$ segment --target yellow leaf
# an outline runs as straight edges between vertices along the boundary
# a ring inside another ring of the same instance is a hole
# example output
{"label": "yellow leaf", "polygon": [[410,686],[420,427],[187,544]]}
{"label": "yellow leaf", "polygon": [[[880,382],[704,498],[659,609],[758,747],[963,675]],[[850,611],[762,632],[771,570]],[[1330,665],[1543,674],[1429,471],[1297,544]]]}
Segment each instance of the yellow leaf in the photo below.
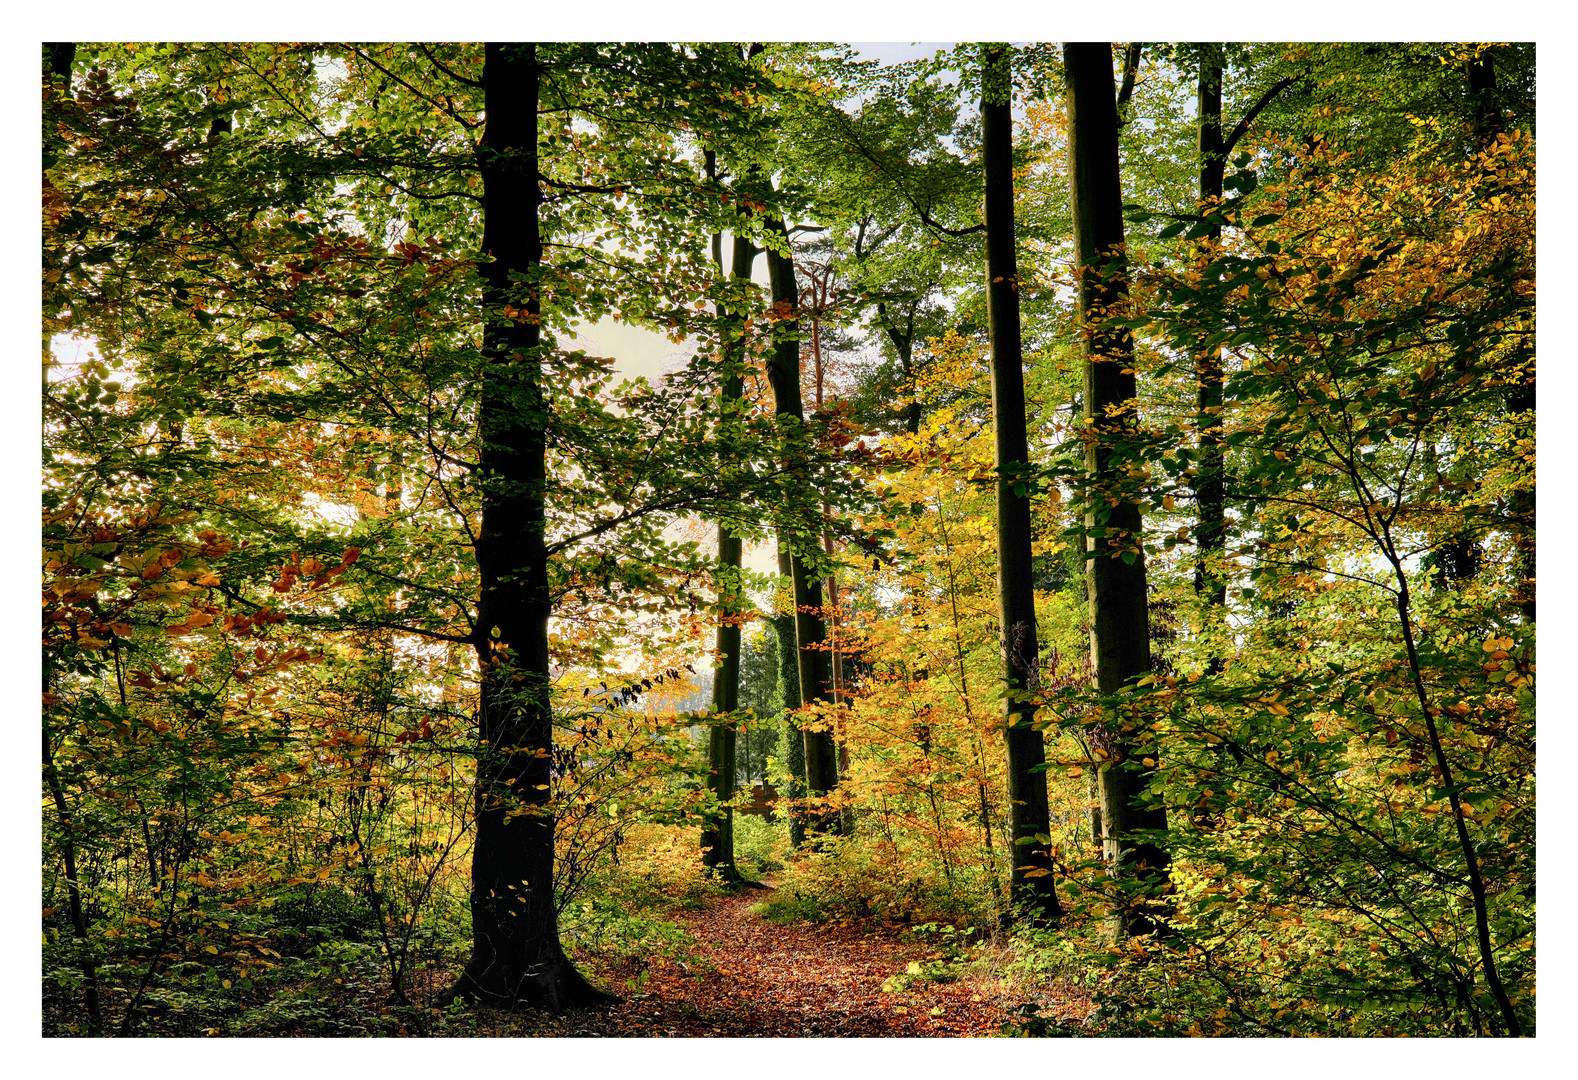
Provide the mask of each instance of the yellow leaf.
{"label": "yellow leaf", "polygon": [[204,948],[203,952],[213,955],[217,955],[218,951],[217,947],[211,945]]}

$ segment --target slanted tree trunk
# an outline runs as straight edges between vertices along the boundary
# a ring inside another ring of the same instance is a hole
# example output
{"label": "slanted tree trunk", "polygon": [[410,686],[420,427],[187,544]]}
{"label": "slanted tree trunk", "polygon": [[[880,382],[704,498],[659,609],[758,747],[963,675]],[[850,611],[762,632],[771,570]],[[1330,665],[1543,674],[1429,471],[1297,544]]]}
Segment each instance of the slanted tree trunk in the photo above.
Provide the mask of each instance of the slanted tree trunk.
{"label": "slanted tree trunk", "polygon": [[[1146,577],[1139,506],[1127,489],[1125,462],[1119,444],[1132,437],[1137,421],[1132,337],[1127,329],[1111,327],[1106,320],[1123,315],[1128,299],[1118,147],[1118,129],[1110,43],[1065,44],[1069,155],[1080,324],[1083,336],[1085,421],[1090,436],[1086,448],[1088,576],[1092,649],[1099,692],[1111,696],[1150,670]],[[1167,890],[1168,855],[1153,836],[1166,828],[1165,810],[1149,791],[1157,751],[1146,727],[1126,732],[1114,724],[1106,733],[1107,758],[1098,770],[1104,855],[1124,901],[1115,905],[1109,926],[1116,937],[1139,935],[1159,929],[1152,915],[1155,899]]]}
{"label": "slanted tree trunk", "polygon": [[[808,450],[800,382],[798,326],[798,292],[787,232],[781,220],[767,222],[785,251],[766,250],[777,333],[766,370],[784,435],[783,457],[789,463],[803,459]],[[831,710],[834,706],[825,631],[821,580],[807,573],[803,560],[796,550],[812,551],[816,543],[815,530],[790,522],[788,542],[795,608],[796,650],[802,706],[817,704]],[[837,751],[828,720],[802,721],[808,798],[826,797],[838,786]],[[834,812],[807,815],[808,830],[819,834],[838,833],[841,828],[840,816]]]}
{"label": "slanted tree trunk", "polygon": [[[484,61],[485,127],[477,152],[484,198],[482,285],[484,370],[479,405],[481,523],[475,549],[481,585],[474,643],[481,677],[479,715],[481,745],[476,768],[476,817],[470,905],[473,928],[472,956],[454,987],[445,994],[505,1007],[565,1008],[615,1000],[590,985],[575,969],[560,945],[554,896],[554,821],[551,786],[552,737],[547,628],[551,611],[545,531],[547,405],[542,380],[536,280],[542,264],[537,146],[540,73],[534,44],[486,44]],[[506,301],[527,314],[524,319],[503,314]]]}
{"label": "slanted tree trunk", "polygon": [[1043,734],[1033,726],[1039,666],[1032,554],[1032,530],[1028,486],[1030,478],[1018,288],[1012,162],[1011,59],[1005,46],[986,46],[983,51],[982,137],[985,174],[985,215],[987,242],[987,291],[990,332],[997,488],[998,581],[1001,643],[1005,689],[1003,699],[1011,846],[1011,901],[1025,906],[1035,921],[1054,922],[1060,918],[1049,846],[1050,829]]}
{"label": "slanted tree trunk", "polygon": [[[720,520],[717,531],[719,553],[717,579],[719,618],[716,634],[717,667],[714,672],[713,717],[709,722],[708,785],[721,810],[705,823],[700,840],[704,866],[732,884],[743,881],[734,862],[731,801],[735,794],[737,723],[735,716],[739,706],[742,594],[740,583],[742,541]],[[744,405],[743,321],[735,311],[719,311],[728,318],[721,334],[720,455],[727,470]],[[757,249],[744,236],[733,237],[731,265],[726,269],[735,283],[748,283]],[[720,236],[714,234],[714,255],[724,272]],[[708,152],[709,171],[713,163]]]}

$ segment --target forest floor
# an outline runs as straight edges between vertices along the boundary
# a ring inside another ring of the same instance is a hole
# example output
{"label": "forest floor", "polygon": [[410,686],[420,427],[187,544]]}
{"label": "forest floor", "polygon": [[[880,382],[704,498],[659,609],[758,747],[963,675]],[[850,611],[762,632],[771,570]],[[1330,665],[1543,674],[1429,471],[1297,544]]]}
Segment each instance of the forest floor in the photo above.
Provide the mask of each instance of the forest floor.
{"label": "forest floor", "polygon": [[775,924],[748,910],[769,894],[749,889],[717,900],[702,910],[676,913],[673,919],[695,938],[695,945],[681,956],[628,961],[598,972],[624,1000],[613,1006],[550,1015],[530,1013],[498,1018],[498,1035],[578,1037],[976,1037],[997,1035],[1016,1005],[1035,999],[1043,1015],[1076,1022],[1089,1012],[1089,1003],[1060,993],[1057,1000],[1007,985],[986,958],[963,965],[949,982],[918,975],[911,964],[935,964],[942,955],[901,927],[877,923]]}

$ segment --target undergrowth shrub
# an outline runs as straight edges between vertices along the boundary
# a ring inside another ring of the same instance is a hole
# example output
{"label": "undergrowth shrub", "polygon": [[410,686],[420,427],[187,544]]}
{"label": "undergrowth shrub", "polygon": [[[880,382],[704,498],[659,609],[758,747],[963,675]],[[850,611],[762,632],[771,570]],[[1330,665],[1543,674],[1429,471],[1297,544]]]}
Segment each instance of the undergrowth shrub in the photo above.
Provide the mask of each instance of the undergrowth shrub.
{"label": "undergrowth shrub", "polygon": [[938,922],[962,925],[985,920],[986,909],[974,892],[933,874],[923,877],[901,872],[884,855],[884,845],[871,838],[858,836],[826,840],[822,851],[805,853],[785,866],[777,892],[753,909],[769,921],[781,922],[876,918],[902,922]]}
{"label": "undergrowth shrub", "polygon": [[914,938],[930,947],[928,954],[921,959],[909,962],[905,970],[889,977],[880,988],[886,993],[903,993],[929,983],[941,984],[954,982],[972,973],[978,975],[984,973],[987,948],[979,939],[976,928],[972,926],[960,927],[947,923],[926,923],[912,928]]}
{"label": "undergrowth shrub", "polygon": [[762,816],[735,813],[733,820],[734,852],[736,867],[748,878],[761,876],[782,870],[788,855],[788,834],[786,825],[775,824]]}
{"label": "undergrowth shrub", "polygon": [[663,825],[639,825],[631,827],[618,864],[610,867],[587,888],[588,893],[602,892],[631,911],[698,910],[722,892],[718,883],[705,874],[694,829]]}

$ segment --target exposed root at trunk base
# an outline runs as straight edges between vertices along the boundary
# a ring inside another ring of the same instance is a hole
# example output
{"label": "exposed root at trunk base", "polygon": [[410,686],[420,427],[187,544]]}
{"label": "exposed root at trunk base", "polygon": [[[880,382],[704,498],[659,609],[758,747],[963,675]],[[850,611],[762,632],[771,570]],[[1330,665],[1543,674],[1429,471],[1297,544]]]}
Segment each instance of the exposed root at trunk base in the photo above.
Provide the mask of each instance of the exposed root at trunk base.
{"label": "exposed root at trunk base", "polygon": [[619,1004],[622,998],[593,986],[563,954],[556,960],[529,966],[523,970],[513,971],[496,961],[479,970],[475,958],[452,986],[433,997],[431,1007],[444,1008],[458,1001],[506,1010],[534,1009],[547,1012]]}

